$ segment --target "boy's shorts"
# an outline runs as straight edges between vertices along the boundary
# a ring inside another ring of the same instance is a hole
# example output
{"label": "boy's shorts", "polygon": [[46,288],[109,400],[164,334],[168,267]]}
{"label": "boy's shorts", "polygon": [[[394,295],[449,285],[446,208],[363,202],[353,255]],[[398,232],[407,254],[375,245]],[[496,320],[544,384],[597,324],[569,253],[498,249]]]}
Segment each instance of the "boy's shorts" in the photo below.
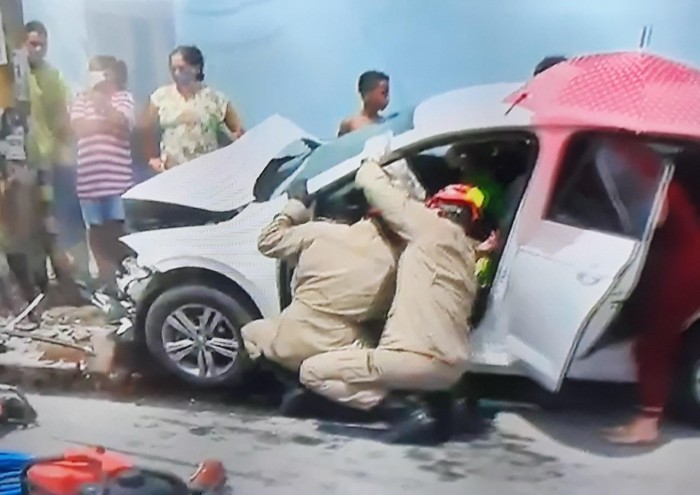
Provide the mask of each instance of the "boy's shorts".
{"label": "boy's shorts", "polygon": [[91,226],[99,226],[111,221],[125,221],[125,214],[122,200],[120,196],[110,196],[102,198],[85,200],[80,200],[81,211],[84,223],[88,228]]}

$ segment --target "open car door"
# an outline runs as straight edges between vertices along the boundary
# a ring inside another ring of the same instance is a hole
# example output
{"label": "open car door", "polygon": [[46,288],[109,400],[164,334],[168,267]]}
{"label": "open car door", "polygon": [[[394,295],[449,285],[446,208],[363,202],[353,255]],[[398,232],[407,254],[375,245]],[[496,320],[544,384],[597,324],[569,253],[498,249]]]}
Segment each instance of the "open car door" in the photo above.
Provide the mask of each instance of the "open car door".
{"label": "open car door", "polygon": [[632,141],[628,138],[595,138],[577,152],[575,160],[566,161],[551,202],[543,217],[529,227],[534,229],[518,247],[512,260],[501,300],[503,317],[507,320],[507,349],[531,377],[551,392],[559,389],[583,335],[598,337],[616,316],[621,303],[629,297],[639,278],[674,169],[641,140]]}

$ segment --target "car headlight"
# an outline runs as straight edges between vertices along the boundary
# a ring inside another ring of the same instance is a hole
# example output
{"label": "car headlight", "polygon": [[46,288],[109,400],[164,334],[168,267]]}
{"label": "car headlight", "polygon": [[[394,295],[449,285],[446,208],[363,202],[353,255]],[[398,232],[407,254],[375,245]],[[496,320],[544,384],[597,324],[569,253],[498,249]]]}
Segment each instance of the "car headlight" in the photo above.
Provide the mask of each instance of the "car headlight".
{"label": "car headlight", "polygon": [[117,287],[120,295],[129,297],[136,300],[149,281],[153,273],[150,269],[139,264],[135,257],[129,257],[122,262],[120,272],[117,278]]}

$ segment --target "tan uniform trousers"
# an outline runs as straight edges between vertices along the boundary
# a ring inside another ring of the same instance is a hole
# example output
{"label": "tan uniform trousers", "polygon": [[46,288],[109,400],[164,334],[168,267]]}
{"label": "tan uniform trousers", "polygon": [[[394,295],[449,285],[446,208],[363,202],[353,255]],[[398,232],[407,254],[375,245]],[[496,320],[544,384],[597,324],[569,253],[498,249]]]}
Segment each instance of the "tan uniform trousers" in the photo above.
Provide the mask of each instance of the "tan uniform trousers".
{"label": "tan uniform trousers", "polygon": [[300,377],[301,383],[310,390],[331,400],[360,410],[369,410],[378,405],[389,391],[435,391],[448,390],[459,381],[464,371],[464,365],[451,366],[434,358],[411,352],[378,348],[376,349],[351,349],[328,352],[308,359],[301,366]]}
{"label": "tan uniform trousers", "polygon": [[361,334],[359,325],[348,320],[316,311],[297,301],[293,301],[277,318],[257,320],[246,325],[242,330],[242,334],[246,350],[253,361],[262,355],[292,371],[297,371],[305,359],[334,350],[363,346],[357,336]]}

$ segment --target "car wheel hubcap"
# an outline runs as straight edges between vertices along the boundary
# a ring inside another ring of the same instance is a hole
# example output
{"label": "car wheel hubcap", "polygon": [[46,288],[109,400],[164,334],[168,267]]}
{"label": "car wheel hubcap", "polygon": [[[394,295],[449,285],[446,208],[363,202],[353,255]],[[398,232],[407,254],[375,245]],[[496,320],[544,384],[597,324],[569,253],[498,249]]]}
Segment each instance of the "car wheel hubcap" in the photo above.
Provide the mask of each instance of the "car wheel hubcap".
{"label": "car wheel hubcap", "polygon": [[205,305],[197,304],[191,304],[177,308],[167,317],[162,330],[164,349],[169,359],[181,370],[188,374],[202,378],[215,378],[224,374],[232,368],[238,356],[238,343],[233,325],[220,311]]}

